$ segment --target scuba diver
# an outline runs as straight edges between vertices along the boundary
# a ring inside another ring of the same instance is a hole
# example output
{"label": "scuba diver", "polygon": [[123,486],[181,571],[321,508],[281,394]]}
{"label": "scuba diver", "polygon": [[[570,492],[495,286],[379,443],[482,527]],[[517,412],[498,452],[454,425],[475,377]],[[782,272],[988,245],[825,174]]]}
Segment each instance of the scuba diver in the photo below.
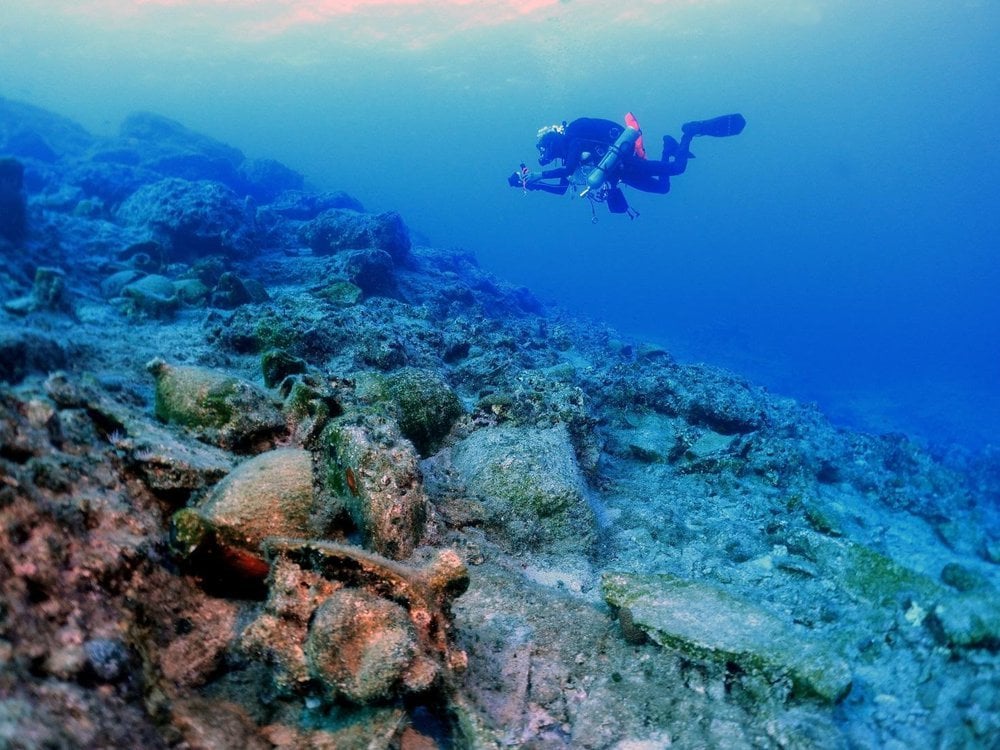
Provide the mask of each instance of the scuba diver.
{"label": "scuba diver", "polygon": [[638,215],[628,204],[619,184],[624,184],[645,192],[665,194],[670,190],[670,177],[683,173],[693,155],[690,151],[691,140],[699,136],[725,137],[741,133],[747,123],[741,114],[730,114],[703,121],[694,121],[683,124],[680,142],[670,135],[663,136],[663,149],[660,161],[647,159],[640,127],[632,113],[627,113],[624,126],[606,119],[582,118],[539,129],[536,146],[539,152],[539,165],[546,166],[558,158],[563,166],[540,172],[530,172],[524,163],[508,179],[508,185],[521,188],[525,192],[539,190],[563,196],[572,186],[591,201],[593,221],[597,221],[594,202],[606,202],[611,213],[625,213],[632,218]]}

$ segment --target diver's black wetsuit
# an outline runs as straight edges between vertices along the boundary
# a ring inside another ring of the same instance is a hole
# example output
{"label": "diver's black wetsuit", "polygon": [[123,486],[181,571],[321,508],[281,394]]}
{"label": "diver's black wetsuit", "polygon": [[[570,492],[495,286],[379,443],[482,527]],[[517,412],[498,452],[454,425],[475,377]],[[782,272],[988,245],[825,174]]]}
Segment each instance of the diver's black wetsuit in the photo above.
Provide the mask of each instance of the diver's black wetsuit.
{"label": "diver's black wetsuit", "polygon": [[[569,123],[565,130],[565,153],[558,155],[563,161],[563,166],[541,172],[541,179],[560,178],[560,184],[554,192],[565,193],[569,186],[569,179],[579,167],[593,168],[624,131],[624,125],[613,121],[596,118],[579,118]],[[608,176],[613,185],[616,178],[639,191],[664,194],[670,190],[669,177],[683,173],[687,167],[689,137],[679,145],[672,139],[665,139],[663,153],[660,161],[642,159],[633,152],[623,153],[613,173]]]}

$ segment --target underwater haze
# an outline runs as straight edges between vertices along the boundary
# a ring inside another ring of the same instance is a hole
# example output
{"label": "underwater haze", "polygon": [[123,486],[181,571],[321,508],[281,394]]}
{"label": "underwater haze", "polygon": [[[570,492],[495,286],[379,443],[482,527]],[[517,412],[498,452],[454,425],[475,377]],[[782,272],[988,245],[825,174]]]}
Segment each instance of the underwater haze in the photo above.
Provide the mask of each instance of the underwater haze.
{"label": "underwater haze", "polygon": [[[153,110],[259,157],[277,158],[305,174],[316,187],[348,190],[371,211],[396,210],[428,244],[467,247],[485,268],[574,313],[608,321],[629,336],[663,345],[678,359],[723,365],[779,394],[815,401],[838,423],[873,431],[902,431],[933,444],[1000,444],[1000,299],[1000,138],[1000,4],[992,0],[776,0],[585,2],[581,0],[403,1],[6,0],[0,19],[0,93],[69,116],[97,134],[114,132],[126,114]],[[682,122],[740,111],[749,123],[739,137],[695,140],[695,158],[666,197],[625,190],[639,217],[614,216],[600,206],[593,224],[589,201],[510,189],[505,179],[522,160],[535,165],[534,135],[540,126],[586,116],[619,120],[635,112],[655,156],[663,134],[679,135]]]}

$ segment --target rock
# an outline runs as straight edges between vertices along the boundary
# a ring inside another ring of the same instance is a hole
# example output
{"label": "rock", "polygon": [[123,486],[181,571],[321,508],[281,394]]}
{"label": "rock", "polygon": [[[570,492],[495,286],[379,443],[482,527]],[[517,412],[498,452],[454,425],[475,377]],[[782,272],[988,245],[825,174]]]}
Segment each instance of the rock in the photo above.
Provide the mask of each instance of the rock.
{"label": "rock", "polygon": [[229,453],[170,431],[151,422],[137,422],[129,420],[127,434],[116,435],[113,431],[109,438],[114,446],[124,452],[128,463],[151,490],[161,496],[185,501],[194,492],[215,484],[233,469],[233,458]]}
{"label": "rock", "polygon": [[0,152],[24,159],[31,159],[43,162],[55,162],[61,157],[79,157],[96,141],[83,127],[69,119],[25,103],[0,97]]}
{"label": "rock", "polygon": [[549,551],[585,551],[594,541],[596,518],[586,499],[586,490],[566,427],[560,425],[547,429],[504,427],[479,429],[452,449],[452,462],[461,475],[469,491],[482,500],[494,526],[511,549],[545,549]]}
{"label": "rock", "polygon": [[844,698],[850,689],[852,678],[850,666],[818,637],[795,628],[763,609],[710,585],[678,578],[673,575],[605,573],[602,578],[602,592],[606,601],[618,611],[624,630],[638,629],[658,645],[677,650],[692,659],[735,663],[746,672],[762,672],[774,680],[786,674],[791,678],[794,692],[835,703]]}
{"label": "rock", "polygon": [[436,371],[413,368],[404,368],[389,375],[372,377],[366,381],[359,381],[359,393],[362,397],[387,404],[403,435],[412,442],[420,454],[425,457],[435,452],[455,422],[463,413],[461,402],[453,390]]}
{"label": "rock", "polygon": [[109,683],[117,682],[127,675],[129,663],[129,654],[124,644],[117,640],[99,638],[90,640],[84,643],[84,650],[87,666],[93,675],[101,681]]}
{"label": "rock", "polygon": [[928,624],[940,640],[950,645],[967,648],[984,648],[995,652],[1000,650],[1000,597],[994,589],[969,592],[948,596],[934,607]]}
{"label": "rock", "polygon": [[304,186],[304,176],[281,163],[272,159],[245,159],[238,168],[238,174],[243,183],[245,191],[255,199],[261,202],[268,202],[288,191],[301,191]]}
{"label": "rock", "polygon": [[297,449],[279,449],[258,455],[242,463],[215,487],[207,498],[196,506],[177,512],[172,523],[172,537],[176,548],[181,554],[198,562],[199,557],[226,564],[246,578],[263,577],[268,571],[260,545],[264,538],[271,536],[306,538],[315,536],[310,523],[313,507],[312,458],[308,451]]}
{"label": "rock", "polygon": [[364,703],[386,699],[392,695],[417,651],[416,637],[405,607],[361,590],[341,589],[325,600],[316,610],[311,622],[305,648],[311,675],[338,694],[358,703]]}
{"label": "rock", "polygon": [[417,456],[412,444],[402,438],[394,421],[372,417],[353,419],[344,417],[330,423],[319,439],[324,486],[346,509],[362,534],[369,549],[392,559],[404,559],[410,556],[423,534],[427,508]]}
{"label": "rock", "polygon": [[115,214],[116,218],[125,225],[147,228],[169,248],[170,260],[188,262],[204,256],[219,254],[228,256],[248,254],[255,245],[253,230],[253,215],[249,214],[246,206],[231,189],[219,183],[206,181],[194,182],[171,178],[141,187],[119,206]]}
{"label": "rock", "polygon": [[200,698],[193,692],[188,698],[171,702],[169,709],[170,729],[171,735],[177,737],[180,747],[209,749],[236,748],[243,750],[272,750],[276,746],[260,737],[258,728],[242,706],[234,702]]}
{"label": "rock", "polygon": [[20,161],[8,157],[0,158],[0,236],[15,244],[20,243],[25,234],[27,225],[26,220],[27,209],[25,196],[23,188],[24,182],[24,168]]}
{"label": "rock", "polygon": [[766,401],[759,389],[753,389],[742,381],[718,369],[697,364],[683,369],[684,397],[684,415],[692,423],[704,425],[721,434],[728,435],[751,432],[764,424],[766,416]]}
{"label": "rock", "polygon": [[140,167],[163,176],[191,181],[208,180],[222,183],[233,189],[241,189],[244,182],[236,170],[244,160],[244,155],[237,149],[206,136],[190,130],[174,120],[150,112],[137,112],[127,117],[120,126],[118,142],[128,147],[136,156]]}
{"label": "rock", "polygon": [[376,296],[397,297],[399,293],[395,277],[395,265],[390,255],[383,250],[376,248],[347,251],[344,266],[344,272],[351,283],[357,286],[367,296]]}
{"label": "rock", "polygon": [[360,287],[348,281],[336,281],[323,287],[315,292],[316,296],[338,307],[349,307],[358,303],[361,299],[363,293]]}
{"label": "rock", "polygon": [[222,273],[215,288],[211,294],[211,306],[222,309],[230,310],[253,301],[253,297],[242,280],[235,274],[231,272]]}
{"label": "rock", "polygon": [[364,211],[362,204],[350,195],[341,191],[317,193],[305,192],[298,190],[287,190],[261,210],[261,217],[266,222],[273,221],[277,218],[302,221],[312,220],[322,213],[334,209],[346,209],[360,213]]}
{"label": "rock", "polygon": [[155,414],[161,421],[190,428],[198,437],[228,449],[252,449],[255,444],[268,441],[285,429],[284,419],[267,395],[248,382],[204,368],[189,366],[171,366],[158,357],[147,364],[147,368],[156,378],[155,403]]}
{"label": "rock", "polygon": [[0,382],[17,383],[30,373],[45,373],[67,367],[69,360],[66,350],[58,341],[40,333],[28,330],[14,330],[4,326],[0,331]]}
{"label": "rock", "polygon": [[78,205],[78,210],[88,203],[95,207],[94,218],[106,216],[107,208],[117,206],[142,186],[160,180],[162,176],[152,171],[141,168],[133,164],[124,163],[92,157],[92,161],[80,164],[70,170],[66,175],[65,179],[68,184],[78,186],[82,191],[83,200]]}
{"label": "rock", "polygon": [[405,265],[411,261],[411,243],[408,231],[400,216],[394,212],[373,215],[340,208],[334,208],[323,212],[302,227],[299,234],[303,241],[318,255],[332,254],[346,250],[371,249],[381,250],[387,253],[393,262]]}

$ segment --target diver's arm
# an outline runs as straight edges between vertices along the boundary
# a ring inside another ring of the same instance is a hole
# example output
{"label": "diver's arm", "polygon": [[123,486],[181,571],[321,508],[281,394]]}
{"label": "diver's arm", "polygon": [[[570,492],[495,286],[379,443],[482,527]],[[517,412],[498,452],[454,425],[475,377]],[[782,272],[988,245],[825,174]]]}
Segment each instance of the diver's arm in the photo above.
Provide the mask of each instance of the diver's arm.
{"label": "diver's arm", "polygon": [[553,179],[557,178],[562,179],[568,178],[572,174],[573,170],[566,166],[562,166],[554,169],[542,171],[540,179]]}
{"label": "diver's arm", "polygon": [[539,190],[554,194],[562,195],[567,192],[569,185],[569,181],[564,178],[557,184],[544,183],[539,181],[526,185],[526,190]]}
{"label": "diver's arm", "polygon": [[[508,184],[512,187],[520,187],[526,191],[532,191],[539,190],[555,194],[565,194],[569,186],[569,181],[566,176],[562,176],[563,168],[540,173],[527,173],[515,172],[508,177]],[[547,179],[559,179],[557,184],[543,182]]]}

